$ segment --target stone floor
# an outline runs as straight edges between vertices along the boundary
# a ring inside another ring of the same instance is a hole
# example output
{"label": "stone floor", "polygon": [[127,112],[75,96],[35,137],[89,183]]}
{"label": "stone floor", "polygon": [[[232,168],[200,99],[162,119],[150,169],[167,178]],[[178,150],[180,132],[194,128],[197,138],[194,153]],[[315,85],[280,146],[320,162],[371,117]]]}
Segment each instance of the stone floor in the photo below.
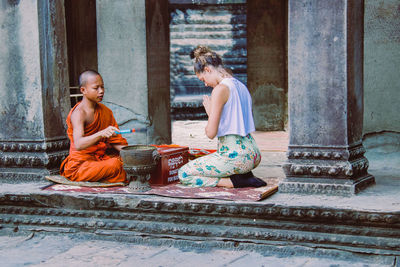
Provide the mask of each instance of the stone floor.
{"label": "stone floor", "polygon": [[[92,240],[79,237],[54,235],[38,233],[27,236],[13,236],[1,234],[2,227],[0,224],[0,266],[7,266],[141,266],[291,266],[397,266],[400,261],[399,257],[394,256],[385,263],[381,262],[377,263],[370,259],[341,259],[314,257],[304,257],[296,255],[265,255],[259,252],[247,251],[236,251],[219,249],[201,250],[182,250],[177,248],[164,246],[159,247],[120,242]],[[400,212],[400,195],[398,194],[400,186],[400,145],[397,139],[389,135],[378,136],[370,136],[364,143],[367,149],[366,155],[370,162],[369,172],[375,176],[377,184],[356,195],[350,197],[318,196],[298,195],[277,193],[264,200],[263,204],[330,207],[373,211]],[[262,152],[262,163],[253,171],[257,176],[265,178],[270,177],[284,178],[281,166],[286,159],[285,154],[288,142],[288,134],[284,132],[255,132],[254,136]],[[208,140],[204,134],[205,121],[178,121],[173,124],[173,143],[210,149],[216,147],[216,140]],[[47,182],[40,184],[1,184],[0,189],[0,194],[25,193],[41,193],[39,186]]]}
{"label": "stone floor", "polygon": [[26,266],[77,266],[83,266],[87,267],[94,266],[140,266],[149,267],[190,266],[194,267],[207,266],[255,267],[268,266],[313,267],[344,266],[361,267],[396,266],[393,260],[385,263],[359,259],[338,260],[338,259],[315,257],[306,257],[291,255],[267,256],[260,253],[248,251],[236,251],[219,249],[201,250],[183,250],[172,247],[165,247],[147,246],[121,242],[90,240],[68,236],[55,236],[38,234],[27,236],[0,236],[0,262],[2,267]]}
{"label": "stone floor", "polygon": [[[215,149],[217,146],[217,138],[210,140],[205,134],[204,129],[208,121],[174,121],[172,125],[172,142],[183,145],[191,146],[196,145],[202,148],[211,149]],[[262,152],[287,152],[288,140],[289,138],[288,133],[283,131],[267,132],[256,131],[252,134],[256,141],[259,147]]]}

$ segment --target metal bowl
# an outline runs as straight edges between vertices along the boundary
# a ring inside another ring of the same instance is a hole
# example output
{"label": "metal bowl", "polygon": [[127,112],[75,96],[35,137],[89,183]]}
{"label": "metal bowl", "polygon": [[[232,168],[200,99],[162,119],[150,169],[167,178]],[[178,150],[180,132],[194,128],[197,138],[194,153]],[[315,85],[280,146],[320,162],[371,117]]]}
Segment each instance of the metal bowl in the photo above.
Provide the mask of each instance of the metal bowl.
{"label": "metal bowl", "polygon": [[154,165],[158,159],[158,155],[157,148],[153,146],[145,145],[131,145],[123,148],[122,149],[120,153],[122,159],[125,166],[133,166],[150,165]]}

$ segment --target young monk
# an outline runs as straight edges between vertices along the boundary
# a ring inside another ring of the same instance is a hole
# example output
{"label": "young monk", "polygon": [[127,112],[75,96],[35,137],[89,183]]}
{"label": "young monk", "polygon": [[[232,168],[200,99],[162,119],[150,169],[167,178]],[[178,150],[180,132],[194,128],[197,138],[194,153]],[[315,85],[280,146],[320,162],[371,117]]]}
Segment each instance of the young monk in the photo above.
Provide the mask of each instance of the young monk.
{"label": "young monk", "polygon": [[[126,139],[115,133],[119,129],[111,110],[101,103],[105,91],[102,77],[95,71],[89,70],[82,73],[79,78],[80,90],[83,95],[83,99],[72,108],[66,120],[68,128],[67,133],[70,140],[70,149],[69,156],[62,163],[60,169],[61,174],[72,181],[107,182],[111,183],[118,182],[126,182],[126,174],[122,166],[122,161],[118,153],[127,143]],[[108,153],[112,150],[117,153]]]}
{"label": "young monk", "polygon": [[253,176],[251,170],[258,166],[261,160],[261,154],[254,139],[251,134],[255,129],[252,111],[252,102],[250,94],[246,86],[238,80],[224,67],[221,57],[207,47],[203,46],[199,46],[191,52],[191,56],[194,61],[194,71],[198,78],[208,86],[214,87],[210,96],[203,96],[203,104],[208,116],[208,121],[205,130],[206,135],[211,139],[218,137],[218,148],[217,152],[199,158],[188,163],[181,168],[178,173],[181,184],[193,187],[213,186],[218,186],[231,188],[248,187],[258,187],[267,185],[263,180]]}

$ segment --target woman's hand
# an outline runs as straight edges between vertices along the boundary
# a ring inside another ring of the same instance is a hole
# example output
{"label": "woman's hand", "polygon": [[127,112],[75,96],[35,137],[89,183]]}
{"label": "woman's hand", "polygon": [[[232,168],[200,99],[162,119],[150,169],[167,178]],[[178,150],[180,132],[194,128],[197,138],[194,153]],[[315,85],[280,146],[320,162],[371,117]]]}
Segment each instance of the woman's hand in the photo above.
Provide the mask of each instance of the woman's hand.
{"label": "woman's hand", "polygon": [[204,95],[203,98],[203,105],[208,116],[210,116],[211,112],[211,99],[208,95]]}

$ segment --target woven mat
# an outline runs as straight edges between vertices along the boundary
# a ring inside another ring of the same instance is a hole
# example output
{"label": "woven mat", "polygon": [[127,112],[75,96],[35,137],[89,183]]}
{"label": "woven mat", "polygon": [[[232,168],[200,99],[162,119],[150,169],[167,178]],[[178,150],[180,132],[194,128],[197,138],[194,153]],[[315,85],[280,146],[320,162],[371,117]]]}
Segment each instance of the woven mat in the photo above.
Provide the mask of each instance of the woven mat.
{"label": "woven mat", "polygon": [[267,181],[267,186],[256,188],[235,188],[211,187],[192,188],[184,186],[178,183],[171,184],[163,186],[158,185],[158,186],[153,185],[151,190],[144,192],[134,192],[127,186],[101,187],[89,187],[65,184],[55,184],[46,187],[42,190],[62,192],[71,192],[90,193],[123,194],[154,195],[178,198],[207,199],[219,199],[237,201],[258,201],[264,199],[278,191],[278,178],[268,178],[263,180]]}
{"label": "woven mat", "polygon": [[83,187],[113,187],[117,186],[122,187],[120,186],[125,186],[125,184],[121,182],[115,183],[111,183],[91,182],[77,182],[71,181],[64,177],[60,175],[53,175],[51,176],[45,176],[45,180],[46,179],[57,184],[69,185]]}

